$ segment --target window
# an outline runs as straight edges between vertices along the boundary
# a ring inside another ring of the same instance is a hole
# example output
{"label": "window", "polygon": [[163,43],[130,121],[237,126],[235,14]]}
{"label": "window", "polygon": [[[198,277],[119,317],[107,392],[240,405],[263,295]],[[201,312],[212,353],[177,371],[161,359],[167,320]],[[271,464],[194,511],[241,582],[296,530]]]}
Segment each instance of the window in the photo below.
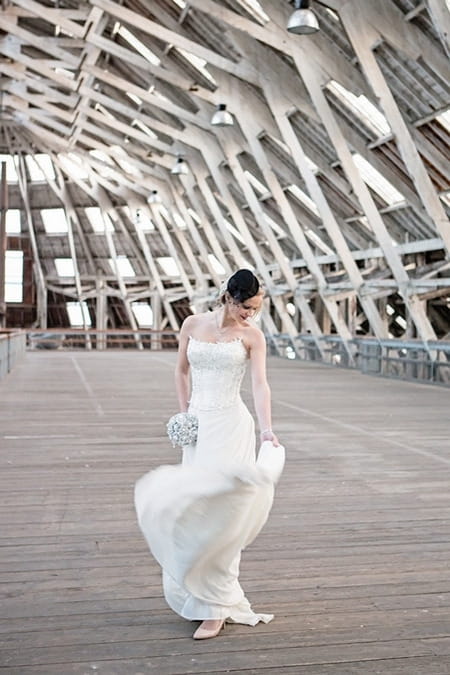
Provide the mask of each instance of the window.
{"label": "window", "polygon": [[52,161],[48,154],[36,154],[35,156],[26,156],[26,163],[31,181],[42,182],[46,181],[44,170],[51,180],[55,180],[55,175]]}
{"label": "window", "polygon": [[291,184],[288,188],[289,191],[310,210],[316,216],[320,217],[319,211],[314,201],[301,189],[295,184]]}
{"label": "window", "polygon": [[132,33],[128,29],[121,25],[118,31],[119,35],[125,39],[128,43],[150,63],[157,66],[160,65],[160,59],[146,46]]}
{"label": "window", "polygon": [[359,170],[362,178],[367,185],[375,192],[389,205],[397,204],[405,202],[405,199],[403,195],[367,161],[360,155],[356,153],[353,156],[355,164]]}
{"label": "window", "polygon": [[89,327],[92,325],[91,319],[86,301],[80,302],[67,302],[66,306],[69,317],[70,325],[73,327],[82,327],[85,325]]}
{"label": "window", "polygon": [[5,257],[5,302],[10,303],[19,303],[23,302],[23,251],[17,251],[7,250]]}
{"label": "window", "polygon": [[172,257],[158,257],[157,260],[166,275],[171,276],[179,276],[180,274],[178,267],[175,261]]}
{"label": "window", "polygon": [[127,214],[131,220],[132,219],[137,227],[142,231],[145,232],[154,230],[155,228],[153,223],[146,212],[146,209],[139,208],[134,211],[134,215],[132,218],[130,209],[128,207],[124,207],[128,212]]}
{"label": "window", "polygon": [[151,328],[153,325],[153,312],[151,306],[146,302],[132,302],[131,306],[133,313],[140,328]]}
{"label": "window", "polygon": [[63,234],[68,232],[68,225],[64,209],[60,208],[55,208],[51,209],[41,209],[41,215],[44,225],[45,230],[47,234]]}
{"label": "window", "polygon": [[341,102],[367,125],[380,137],[385,136],[391,133],[390,127],[385,117],[371,101],[364,95],[357,96],[335,81],[333,80],[326,86]]}
{"label": "window", "polygon": [[6,234],[17,234],[21,232],[21,215],[19,209],[8,209],[6,213]]}
{"label": "window", "polygon": [[95,233],[101,234],[105,234],[105,222],[107,223],[108,231],[113,233],[114,227],[110,218],[106,213],[102,215],[101,209],[98,207],[86,207],[85,210],[86,215]]}
{"label": "window", "polygon": [[[18,177],[12,155],[6,155],[0,154],[0,165],[5,162],[6,164],[6,176],[7,182],[18,183]],[[1,170],[1,165],[0,168]]]}
{"label": "window", "polygon": [[116,273],[116,267],[114,263],[116,263],[119,274],[123,277],[135,277],[135,272],[131,264],[126,256],[122,256],[118,255],[115,261],[110,257],[109,262],[111,268],[114,273]]}
{"label": "window", "polygon": [[207,61],[179,47],[175,49],[186,58],[202,75],[212,83],[216,85],[216,81],[207,69]]}
{"label": "window", "polygon": [[72,258],[55,258],[55,264],[58,276],[63,277],[71,277],[75,276],[74,263]]}

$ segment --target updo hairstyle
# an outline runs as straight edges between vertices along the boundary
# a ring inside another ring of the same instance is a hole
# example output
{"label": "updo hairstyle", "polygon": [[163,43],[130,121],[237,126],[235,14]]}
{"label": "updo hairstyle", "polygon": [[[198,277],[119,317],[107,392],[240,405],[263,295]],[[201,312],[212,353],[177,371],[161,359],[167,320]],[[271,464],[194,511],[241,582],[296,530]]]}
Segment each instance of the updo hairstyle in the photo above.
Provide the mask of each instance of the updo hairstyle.
{"label": "updo hairstyle", "polygon": [[247,269],[240,269],[233,274],[228,280],[226,286],[221,294],[221,299],[222,303],[225,303],[227,294],[236,302],[241,303],[258,294],[260,287],[259,281],[251,271]]}

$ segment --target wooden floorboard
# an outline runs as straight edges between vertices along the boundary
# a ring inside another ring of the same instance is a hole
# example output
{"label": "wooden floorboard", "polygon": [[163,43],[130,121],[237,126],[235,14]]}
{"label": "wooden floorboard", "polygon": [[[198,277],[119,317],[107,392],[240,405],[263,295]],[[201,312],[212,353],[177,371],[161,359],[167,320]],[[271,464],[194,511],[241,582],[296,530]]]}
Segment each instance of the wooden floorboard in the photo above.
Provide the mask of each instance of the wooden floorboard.
{"label": "wooden floorboard", "polygon": [[[106,675],[168,675],[229,673],[251,675],[450,675],[450,391],[441,388],[368,377],[359,373],[276,359],[269,360],[275,427],[287,449],[287,463],[269,522],[243,557],[241,581],[256,611],[276,613],[273,623],[254,627],[227,625],[220,638],[198,643],[191,638],[195,625],[172,614],[163,601],[159,568],[151,557],[137,527],[133,509],[133,484],[140,475],[159,464],[177,462],[178,455],[165,438],[165,421],[176,409],[173,381],[174,353],[31,352],[0,384],[0,507],[1,581],[0,672],[15,675],[85,675],[97,672]],[[245,380],[244,395],[249,402],[249,381]]]}

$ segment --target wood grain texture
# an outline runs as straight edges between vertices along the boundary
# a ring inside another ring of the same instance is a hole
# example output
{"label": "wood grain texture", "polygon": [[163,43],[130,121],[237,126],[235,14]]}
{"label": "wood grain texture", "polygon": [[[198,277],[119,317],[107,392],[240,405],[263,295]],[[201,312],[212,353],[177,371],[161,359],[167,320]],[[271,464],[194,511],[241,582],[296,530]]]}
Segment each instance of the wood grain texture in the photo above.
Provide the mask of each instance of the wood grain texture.
{"label": "wood grain texture", "polygon": [[[367,377],[358,373],[275,359],[269,361],[275,428],[287,449],[287,465],[277,490],[273,512],[263,532],[243,556],[240,579],[256,611],[275,612],[275,621],[254,628],[229,624],[218,639],[198,643],[190,639],[196,624],[183,620],[170,611],[163,600],[159,567],[150,555],[137,526],[133,506],[133,484],[140,475],[162,463],[175,463],[179,457],[165,437],[165,423],[176,407],[173,379],[174,353],[44,353],[32,352],[0,384],[1,418],[1,472],[0,476],[1,562],[0,672],[15,675],[85,675],[94,672],[110,675],[224,673],[306,675],[445,675],[450,673],[450,493],[449,392],[440,388]],[[248,377],[244,382],[244,396],[251,407]]]}

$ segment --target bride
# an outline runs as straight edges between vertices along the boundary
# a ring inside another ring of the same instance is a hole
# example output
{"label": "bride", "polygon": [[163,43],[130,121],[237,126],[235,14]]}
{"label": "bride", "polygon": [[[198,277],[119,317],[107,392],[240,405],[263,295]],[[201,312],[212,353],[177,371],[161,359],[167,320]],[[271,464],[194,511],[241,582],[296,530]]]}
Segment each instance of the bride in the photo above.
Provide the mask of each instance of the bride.
{"label": "bride", "polygon": [[[267,519],[273,500],[273,487],[283,468],[284,451],[272,429],[270,391],[266,378],[266,348],[264,335],[251,319],[261,309],[263,294],[258,281],[251,271],[241,268],[229,278],[218,309],[186,318],[180,332],[175,379],[180,411],[193,413],[198,418],[198,433],[195,445],[184,446],[182,465],[163,466],[143,476],[135,486],[135,503],[139,524],[153,554],[162,567],[164,594],[168,605],[183,618],[202,621],[193,636],[196,640],[215,637],[227,621],[251,625],[272,620],[273,615],[254,613],[238,581],[241,552],[255,538]],[[256,461],[254,420],[240,397],[240,388],[247,362],[250,363],[253,400],[260,431],[261,446]]]}

